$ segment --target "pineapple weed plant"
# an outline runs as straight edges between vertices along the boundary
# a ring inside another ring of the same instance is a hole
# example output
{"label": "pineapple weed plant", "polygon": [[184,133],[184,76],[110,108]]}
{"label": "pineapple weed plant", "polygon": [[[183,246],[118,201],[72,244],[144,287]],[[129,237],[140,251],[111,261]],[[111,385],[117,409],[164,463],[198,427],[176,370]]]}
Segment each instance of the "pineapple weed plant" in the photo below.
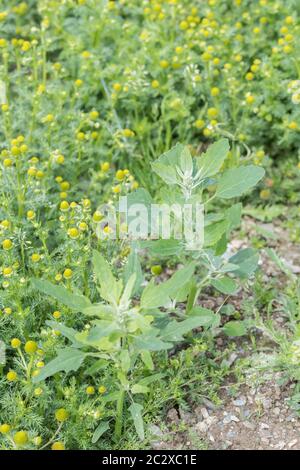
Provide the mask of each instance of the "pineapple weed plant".
{"label": "pineapple weed plant", "polygon": [[[186,396],[196,402],[203,393],[214,399],[227,366],[218,367],[214,360],[214,337],[222,331],[230,337],[243,335],[253,323],[232,318],[229,298],[242,287],[247,288],[258,263],[258,253],[249,247],[233,254],[227,248],[232,232],[240,227],[242,205],[237,200],[263,179],[263,165],[270,169],[272,162],[285,156],[284,175],[298,177],[300,79],[298,2],[291,1],[226,1],[191,2],[187,0],[146,1],[54,0],[0,1],[0,11],[1,191],[0,195],[1,279],[0,302],[0,445],[2,449],[126,448],[149,445],[149,426],[172,404],[187,406]],[[205,209],[204,246],[196,251],[177,239],[148,241],[112,240],[97,207],[103,201],[113,205],[125,194],[130,202],[201,203]],[[257,316],[254,325],[272,334],[281,349],[275,366],[285,368],[288,375],[298,380],[294,365],[298,336],[299,285],[290,272],[290,286],[280,300],[291,322],[293,341],[276,333],[271,321],[265,323]],[[224,295],[224,303],[216,312],[202,307],[202,294],[208,290]],[[274,190],[281,203],[285,196],[269,177],[260,188],[261,202],[268,201]],[[268,254],[287,272],[273,251]],[[96,237],[100,230],[108,237]],[[271,301],[265,293],[264,304]],[[176,142],[190,143],[187,147]]]}

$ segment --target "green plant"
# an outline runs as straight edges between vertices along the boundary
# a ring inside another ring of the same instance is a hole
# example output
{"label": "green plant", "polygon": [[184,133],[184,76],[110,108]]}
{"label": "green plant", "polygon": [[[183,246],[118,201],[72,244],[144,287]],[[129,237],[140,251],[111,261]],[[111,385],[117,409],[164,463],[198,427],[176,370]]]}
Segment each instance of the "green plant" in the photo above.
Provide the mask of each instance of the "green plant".
{"label": "green plant", "polygon": [[[115,440],[120,439],[123,427],[123,411],[125,402],[131,415],[140,439],[145,438],[142,415],[143,405],[141,401],[135,401],[134,395],[142,395],[148,392],[148,386],[156,377],[151,375],[134,384],[134,374],[138,361],[142,361],[151,372],[154,367],[151,353],[170,349],[195,327],[216,328],[220,325],[220,313],[196,305],[202,289],[210,285],[227,296],[235,293],[238,287],[229,274],[239,278],[248,278],[257,267],[257,255],[251,250],[244,250],[227,259],[215,252],[225,252],[227,238],[240,216],[240,205],[224,210],[219,214],[208,214],[204,221],[204,247],[193,246],[191,260],[185,259],[185,266],[173,274],[168,280],[156,285],[153,279],[142,289],[142,270],[136,250],[130,254],[122,279],[117,279],[103,256],[95,250],[93,256],[93,268],[102,302],[94,304],[85,296],[79,293],[73,293],[61,286],[56,286],[45,280],[33,280],[34,287],[53,297],[73,310],[82,312],[90,321],[81,332],[54,322],[46,322],[72,342],[72,346],[60,350],[57,357],[47,364],[33,381],[39,382],[61,371],[69,372],[78,370],[85,360],[93,358],[97,362],[92,371],[97,372],[97,363],[102,367],[106,363],[116,371],[117,391],[113,397],[116,401]],[[154,169],[169,185],[178,185],[180,193],[173,193],[177,201],[187,203],[196,198],[207,205],[215,197],[226,199],[239,196],[256,184],[265,172],[262,168],[251,166],[225,171],[217,180],[212,178],[219,172],[228,152],[228,141],[222,140],[209,148],[205,155],[193,160],[187,147],[178,145],[152,165]],[[176,240],[165,240],[162,248],[159,241],[146,243],[150,251],[154,247],[157,255],[167,250],[168,254],[179,255],[187,247],[176,244]],[[228,336],[237,336],[245,334],[245,326],[240,322],[230,321],[222,328]],[[109,428],[109,422],[103,421],[94,433],[94,442]],[[203,199],[203,192],[211,185],[215,186],[214,194],[208,200]],[[145,190],[138,190],[129,197],[130,202],[140,200],[141,195],[145,196]],[[186,312],[176,307],[177,303],[186,301]],[[171,245],[173,252],[167,249]],[[219,243],[223,236],[221,248]]]}

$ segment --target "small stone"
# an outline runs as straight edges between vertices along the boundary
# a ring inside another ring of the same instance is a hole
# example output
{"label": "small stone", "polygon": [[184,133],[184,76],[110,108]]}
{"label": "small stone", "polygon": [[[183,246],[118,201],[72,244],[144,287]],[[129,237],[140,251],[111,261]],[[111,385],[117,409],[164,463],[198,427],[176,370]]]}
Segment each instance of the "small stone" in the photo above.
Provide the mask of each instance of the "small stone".
{"label": "small stone", "polygon": [[225,416],[223,420],[223,424],[229,424],[231,422],[239,422],[240,420],[236,416],[232,414],[229,414]]}
{"label": "small stone", "polygon": [[208,428],[207,424],[203,421],[202,422],[198,422],[195,426],[196,430],[200,432],[201,433],[206,433],[208,429]]}
{"label": "small stone", "polygon": [[214,417],[209,416],[205,421],[205,422],[207,425],[209,427],[217,421],[217,419],[218,418]]}
{"label": "small stone", "polygon": [[296,444],[297,444],[298,440],[296,439],[292,440],[292,441],[288,443],[288,447],[291,448]]}
{"label": "small stone", "polygon": [[167,414],[167,418],[171,421],[174,422],[178,422],[179,420],[179,418],[178,413],[176,409],[173,408],[169,410]]}
{"label": "small stone", "polygon": [[261,423],[260,425],[261,429],[269,429],[269,425],[265,423]]}
{"label": "small stone", "polygon": [[231,415],[231,420],[235,422],[239,422],[240,421],[238,417],[234,415]]}
{"label": "small stone", "polygon": [[238,398],[234,400],[233,399],[233,404],[236,406],[240,407],[245,405],[246,403],[246,398],[243,396],[242,396]]}
{"label": "small stone", "polygon": [[255,430],[256,427],[255,424],[252,423],[248,421],[244,421],[243,424],[245,428],[246,426],[246,428],[251,430]]}
{"label": "small stone", "polygon": [[213,410],[211,411],[215,411],[217,408],[217,406],[208,399],[204,397],[203,396],[202,402],[203,400],[203,403],[207,408]]}
{"label": "small stone", "polygon": [[203,407],[202,409],[201,407],[201,412],[204,419],[207,419],[209,416],[207,409]]}
{"label": "small stone", "polygon": [[279,415],[281,411],[280,408],[276,407],[273,409],[273,414],[277,416]]}

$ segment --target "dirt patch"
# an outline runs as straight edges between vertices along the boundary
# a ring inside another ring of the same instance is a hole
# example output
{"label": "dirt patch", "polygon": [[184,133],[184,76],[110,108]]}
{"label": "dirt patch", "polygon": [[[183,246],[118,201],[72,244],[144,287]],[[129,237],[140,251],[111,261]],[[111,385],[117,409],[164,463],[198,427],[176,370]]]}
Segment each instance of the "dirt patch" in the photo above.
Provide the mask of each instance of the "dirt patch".
{"label": "dirt patch", "polygon": [[[269,450],[300,450],[300,416],[290,408],[289,402],[293,392],[294,384],[278,385],[283,383],[281,372],[272,372],[272,362],[275,356],[275,344],[270,344],[269,354],[259,353],[259,347],[254,351],[249,343],[246,348],[237,347],[233,362],[246,356],[251,358],[251,367],[244,372],[245,380],[242,385],[235,384],[234,376],[229,383],[223,385],[221,393],[222,405],[217,407],[207,399],[203,399],[203,405],[197,407],[188,412],[172,408],[168,413],[164,429],[154,425],[153,432],[156,436],[152,443],[153,449],[196,449]],[[288,232],[281,227],[279,223],[265,224],[259,223],[248,217],[244,222],[244,227],[249,237],[256,235],[258,224],[261,233],[272,233],[274,238],[268,241],[270,247],[274,248],[284,262],[294,274],[300,273],[300,247],[290,241]],[[263,273],[263,282],[268,283],[271,278],[275,278],[279,288],[286,283],[286,276],[270,258],[261,250],[261,266]],[[216,309],[224,302],[223,296],[213,297],[209,291],[201,295],[200,304],[208,308]],[[241,289],[236,297],[230,298],[230,302],[238,311],[244,298],[249,298],[250,294]],[[280,328],[285,329],[286,318],[279,307],[272,318]],[[233,253],[238,249],[244,248],[248,245],[242,240],[234,239],[228,247]],[[227,339],[220,336],[216,340],[216,347],[221,350],[226,349]],[[256,338],[262,347],[269,339],[256,330]]]}
{"label": "dirt patch", "polygon": [[[153,449],[192,449],[207,448],[213,450],[225,449],[240,450],[300,450],[300,420],[287,404],[291,393],[292,384],[284,387],[279,387],[276,383],[279,378],[278,374],[270,380],[259,385],[251,386],[247,385],[240,388],[238,394],[234,397],[230,396],[230,391],[223,391],[223,405],[217,408],[207,400],[204,400],[203,406],[199,406],[190,413],[174,409],[169,410],[166,423],[169,432],[163,434],[164,438],[153,440]],[[179,430],[185,428],[184,432]]]}

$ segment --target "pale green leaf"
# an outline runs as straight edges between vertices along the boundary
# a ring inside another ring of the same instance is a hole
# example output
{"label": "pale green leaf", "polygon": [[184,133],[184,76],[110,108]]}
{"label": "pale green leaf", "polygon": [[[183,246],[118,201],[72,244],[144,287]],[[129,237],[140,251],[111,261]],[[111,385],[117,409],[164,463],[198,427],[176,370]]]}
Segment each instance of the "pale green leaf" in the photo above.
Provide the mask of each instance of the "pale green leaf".
{"label": "pale green leaf", "polygon": [[38,376],[34,377],[33,380],[35,383],[44,380],[49,377],[52,376],[58,372],[63,371],[67,373],[71,371],[75,371],[79,369],[83,362],[87,354],[78,349],[73,348],[69,347],[59,351],[57,357],[44,366],[41,370]]}
{"label": "pale green leaf", "polygon": [[220,198],[227,199],[240,196],[256,185],[263,177],[266,171],[261,167],[253,165],[249,165],[236,168],[230,169],[224,172],[218,183],[216,193],[215,195]]}
{"label": "pale green leaf", "polygon": [[229,151],[229,144],[227,139],[222,139],[209,146],[209,147],[205,154],[203,154],[199,157],[197,157],[197,163],[200,170],[200,178],[203,179],[212,176],[216,175],[219,171],[223,164]]}
{"label": "pale green leaf", "polygon": [[130,407],[129,408],[137,434],[142,442],[144,439],[144,427],[142,415],[143,406],[137,403],[132,403]]}
{"label": "pale green leaf", "polygon": [[54,298],[71,309],[75,311],[83,311],[86,307],[92,306],[90,300],[86,297],[82,295],[74,294],[62,286],[52,284],[51,282],[45,280],[33,279],[32,282],[33,286],[40,291]]}
{"label": "pale green leaf", "polygon": [[95,444],[104,433],[110,428],[109,424],[110,423],[106,421],[99,424],[99,425],[94,432],[92,439],[92,443]]}

